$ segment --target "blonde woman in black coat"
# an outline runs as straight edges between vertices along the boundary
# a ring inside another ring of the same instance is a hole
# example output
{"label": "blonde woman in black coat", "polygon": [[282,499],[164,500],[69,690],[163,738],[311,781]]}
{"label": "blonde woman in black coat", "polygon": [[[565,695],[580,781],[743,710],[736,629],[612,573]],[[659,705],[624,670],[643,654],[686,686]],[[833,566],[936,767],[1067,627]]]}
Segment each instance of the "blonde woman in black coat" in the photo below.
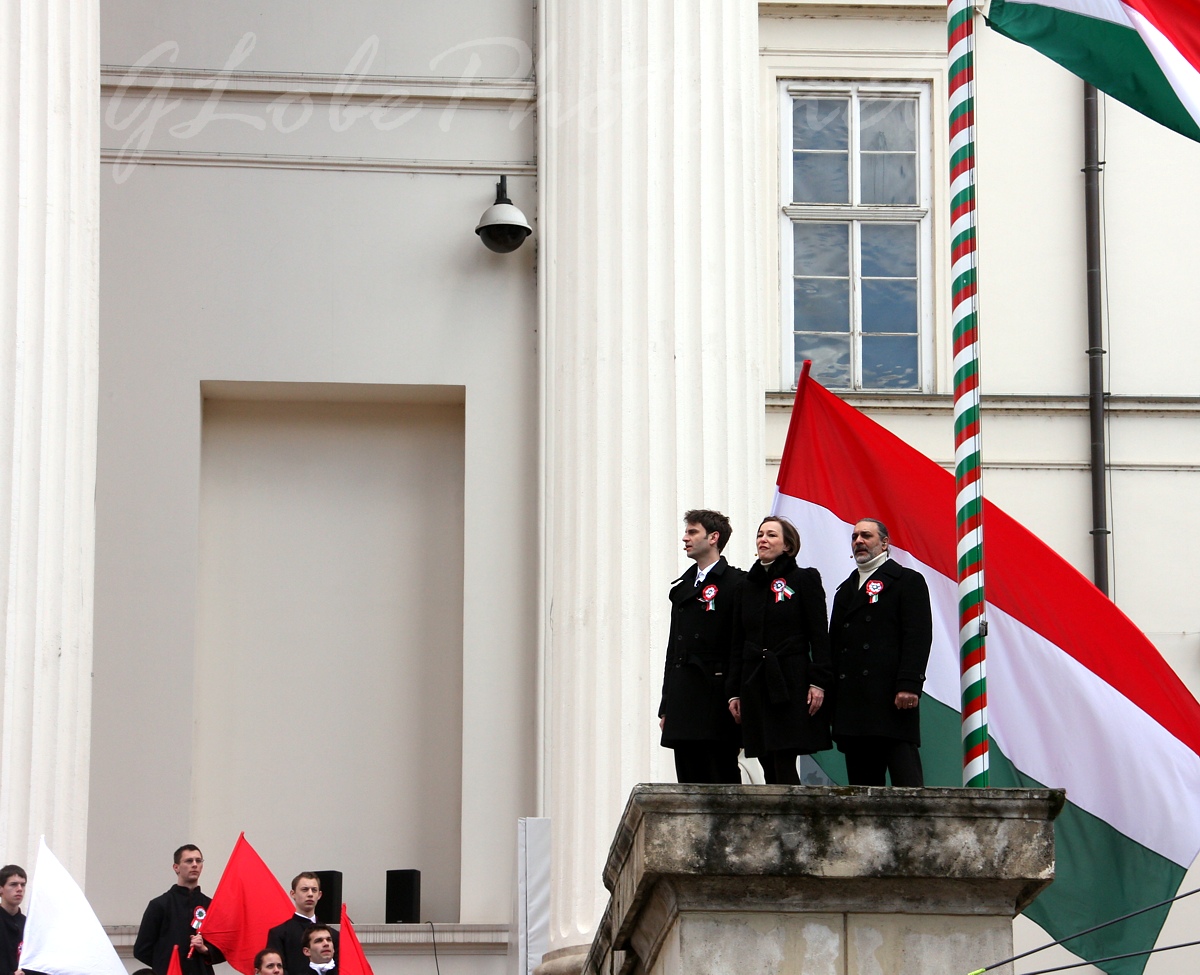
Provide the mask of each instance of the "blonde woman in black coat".
{"label": "blonde woman in black coat", "polygon": [[756,543],[758,560],[746,575],[735,620],[727,689],[730,711],[741,726],[745,754],[760,759],[767,784],[800,784],[796,757],[831,747],[827,709],[823,705],[832,677],[824,592],[818,570],[798,566],[795,557],[801,545],[797,529],[783,517],[769,516],[759,526]]}

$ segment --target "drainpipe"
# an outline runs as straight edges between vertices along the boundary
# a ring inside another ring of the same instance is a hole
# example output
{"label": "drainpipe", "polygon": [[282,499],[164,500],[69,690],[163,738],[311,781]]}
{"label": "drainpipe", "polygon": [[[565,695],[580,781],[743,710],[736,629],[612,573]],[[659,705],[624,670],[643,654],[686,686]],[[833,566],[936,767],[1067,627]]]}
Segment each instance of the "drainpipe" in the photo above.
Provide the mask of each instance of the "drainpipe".
{"label": "drainpipe", "polygon": [[1099,158],[1097,89],[1086,82],[1084,87],[1085,191],[1086,261],[1089,380],[1090,469],[1092,512],[1093,582],[1105,595],[1109,595],[1109,579],[1105,426],[1104,357],[1102,322],[1099,175],[1103,164]]}

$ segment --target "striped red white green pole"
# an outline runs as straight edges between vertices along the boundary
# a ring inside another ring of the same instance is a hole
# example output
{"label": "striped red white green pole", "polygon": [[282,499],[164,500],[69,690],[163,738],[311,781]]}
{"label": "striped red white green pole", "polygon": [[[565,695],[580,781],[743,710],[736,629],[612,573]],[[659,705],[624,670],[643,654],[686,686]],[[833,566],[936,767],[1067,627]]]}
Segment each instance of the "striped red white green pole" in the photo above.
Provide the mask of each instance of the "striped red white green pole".
{"label": "striped red white green pole", "polygon": [[952,314],[955,388],[954,405],[958,588],[961,661],[960,680],[962,711],[963,785],[987,787],[989,763],[986,689],[981,458],[975,185],[973,3],[969,0],[948,0],[949,118],[950,158]]}

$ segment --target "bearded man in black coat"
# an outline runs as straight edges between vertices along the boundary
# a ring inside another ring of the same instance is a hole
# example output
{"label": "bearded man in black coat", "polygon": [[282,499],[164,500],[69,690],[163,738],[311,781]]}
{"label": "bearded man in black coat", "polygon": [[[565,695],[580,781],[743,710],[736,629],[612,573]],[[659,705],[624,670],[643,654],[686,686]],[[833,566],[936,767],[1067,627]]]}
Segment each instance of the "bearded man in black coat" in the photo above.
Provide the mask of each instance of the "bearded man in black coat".
{"label": "bearded man in black coat", "polygon": [[684,552],[695,564],[674,581],[671,593],[671,626],[659,713],[662,747],[673,748],[678,783],[740,784],[738,760],[740,733],[726,706],[725,677],[733,620],[745,572],[728,564],[721,554],[732,531],[728,519],[719,512],[696,508],[685,513]]}
{"label": "bearded man in black coat", "polygon": [[832,736],[845,756],[850,785],[884,785],[888,773],[894,786],[924,786],[920,749],[919,703],[932,641],[932,618],[928,588],[923,575],[890,559],[888,529],[875,518],[863,518],[853,527],[852,548],[858,567],[835,591],[830,623],[830,639],[836,677]]}

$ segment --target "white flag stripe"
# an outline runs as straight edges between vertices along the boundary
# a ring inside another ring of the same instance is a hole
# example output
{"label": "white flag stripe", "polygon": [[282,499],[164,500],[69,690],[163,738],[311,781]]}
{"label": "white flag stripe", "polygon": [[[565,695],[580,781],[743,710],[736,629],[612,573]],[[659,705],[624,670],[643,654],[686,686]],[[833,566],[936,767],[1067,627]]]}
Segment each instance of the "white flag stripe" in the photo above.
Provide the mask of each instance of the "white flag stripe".
{"label": "white flag stripe", "polygon": [[[1061,649],[1007,613],[988,604],[988,711],[991,735],[1015,767],[1048,787],[1065,787],[1069,800],[1130,838],[1186,868],[1200,850],[1200,757],[1139,707]],[[956,583],[894,545],[890,550],[897,561],[923,573],[929,586],[934,616],[934,640],[924,692],[948,707],[960,711]],[[817,504],[777,494],[776,510],[797,524],[803,544],[800,560],[821,570],[830,603],[835,588],[855,565],[849,553],[851,525]],[[1073,687],[1072,698],[1088,702],[1088,707],[1064,709],[1064,690]]]}
{"label": "white flag stripe", "polygon": [[987,716],[985,708],[971,714],[966,721],[962,722],[960,740],[964,740],[970,735],[979,730]]}
{"label": "white flag stripe", "polygon": [[960,681],[960,691],[970,686],[985,676],[984,672],[984,668],[982,664],[976,664],[961,674]]}
{"label": "white flag stripe", "polygon": [[[856,567],[851,554],[851,524],[842,521],[824,507],[780,494],[777,490],[774,510],[793,521],[800,531],[802,546],[798,562],[818,568],[826,591],[827,613],[831,610],[833,595],[837,587]],[[931,599],[948,599],[953,613],[935,612],[933,621],[934,639],[926,674],[925,692],[959,711],[960,679],[956,584],[930,569],[902,550],[892,547],[890,551],[898,563],[921,571],[930,587]],[[935,595],[934,586],[940,586],[943,591]]]}
{"label": "white flag stripe", "polygon": [[20,960],[20,968],[57,975],[126,975],[126,970],[109,938],[77,883],[48,848],[43,837],[40,842],[37,861],[30,886],[31,892]]}
{"label": "white flag stripe", "polygon": [[1169,83],[1191,116],[1200,124],[1200,71],[1181,54],[1172,42],[1137,10],[1117,0],[1009,0],[1009,2],[1043,7],[1098,20],[1136,31],[1149,50]]}
{"label": "white flag stripe", "polygon": [[[1186,868],[1200,852],[1200,757],[1121,693],[1035,631],[995,607],[989,607],[989,708],[992,735],[1003,752],[1017,767],[1049,787],[1066,787],[1071,802],[1109,823],[1125,835]],[[1064,689],[1072,687],[1091,704],[1086,708],[1064,708]]]}
{"label": "white flag stripe", "polygon": [[1180,100],[1193,119],[1200,125],[1200,73],[1156,27],[1137,11],[1130,9],[1129,14],[1139,33]]}

